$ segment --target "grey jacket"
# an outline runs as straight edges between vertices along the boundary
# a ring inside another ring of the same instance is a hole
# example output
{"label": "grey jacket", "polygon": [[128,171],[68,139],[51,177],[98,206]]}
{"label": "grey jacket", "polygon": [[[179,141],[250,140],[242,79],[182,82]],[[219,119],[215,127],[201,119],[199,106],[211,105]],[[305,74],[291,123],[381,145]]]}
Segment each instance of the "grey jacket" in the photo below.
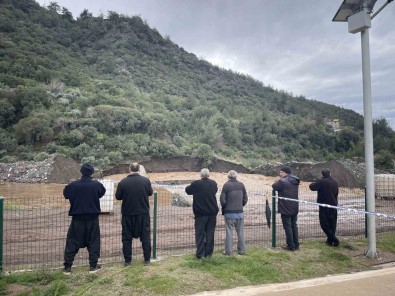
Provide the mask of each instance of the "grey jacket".
{"label": "grey jacket", "polygon": [[222,208],[222,214],[231,213],[243,213],[243,207],[247,204],[248,198],[245,187],[243,183],[233,179],[231,179],[224,184],[220,197],[220,201]]}
{"label": "grey jacket", "polygon": [[[293,175],[287,175],[272,185],[272,188],[278,192],[278,197],[284,197],[298,200],[298,189],[300,182],[299,178]],[[282,199],[278,199],[278,213],[285,215],[297,215],[299,211],[299,202],[296,202]]]}

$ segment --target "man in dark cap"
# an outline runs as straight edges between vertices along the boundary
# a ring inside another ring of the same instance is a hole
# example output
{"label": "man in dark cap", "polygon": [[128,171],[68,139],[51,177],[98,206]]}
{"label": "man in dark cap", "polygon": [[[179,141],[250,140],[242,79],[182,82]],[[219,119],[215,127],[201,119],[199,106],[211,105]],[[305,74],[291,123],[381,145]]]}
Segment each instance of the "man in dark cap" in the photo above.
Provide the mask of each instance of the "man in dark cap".
{"label": "man in dark cap", "polygon": [[[314,182],[309,185],[310,190],[317,191],[317,203],[330,205],[334,206],[338,206],[338,182],[331,177],[331,173],[329,169],[326,168],[321,171],[323,178]],[[331,246],[339,246],[339,241],[335,234],[336,234],[337,218],[337,209],[319,206],[319,217],[320,225],[327,237],[326,243]]]}
{"label": "man in dark cap", "polygon": [[[282,222],[286,237],[286,241],[287,245],[282,248],[286,250],[294,251],[299,249],[299,241],[298,234],[297,217],[299,210],[299,203],[290,200],[278,199],[278,211],[281,215]],[[276,182],[271,187],[278,192],[278,196],[298,200],[298,187],[300,183],[299,178],[291,174],[292,172],[290,167],[286,166],[280,169],[280,174],[281,179]]]}
{"label": "man in dark cap", "polygon": [[133,238],[140,238],[142,245],[144,260],[144,265],[149,265],[151,256],[150,225],[150,214],[149,197],[154,193],[149,179],[139,174],[140,168],[139,162],[135,162],[130,165],[129,170],[130,172],[128,176],[120,181],[117,187],[115,196],[117,200],[122,200],[121,212],[122,214],[122,240],[124,260],[125,266],[130,266],[132,259],[132,242]]}
{"label": "man in dark cap", "polygon": [[77,254],[80,248],[87,247],[89,255],[89,263],[90,267],[89,272],[92,273],[101,269],[101,265],[97,264],[100,256],[100,230],[98,217],[101,212],[99,199],[105,194],[106,189],[99,181],[91,179],[94,172],[94,167],[86,162],[81,168],[80,171],[82,175],[80,179],[73,182],[65,186],[63,193],[64,197],[69,200],[70,204],[69,216],[73,216],[68,230],[64,255],[64,265],[63,274],[70,274],[75,255]]}

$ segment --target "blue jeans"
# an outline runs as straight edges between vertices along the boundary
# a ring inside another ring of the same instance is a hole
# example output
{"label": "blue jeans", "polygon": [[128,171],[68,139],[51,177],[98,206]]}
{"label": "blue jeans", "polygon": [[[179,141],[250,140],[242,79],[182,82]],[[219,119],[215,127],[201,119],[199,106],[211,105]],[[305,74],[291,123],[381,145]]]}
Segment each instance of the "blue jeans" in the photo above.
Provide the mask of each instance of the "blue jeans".
{"label": "blue jeans", "polygon": [[281,214],[281,216],[282,222],[286,237],[286,242],[289,249],[294,249],[292,250],[299,248],[298,230],[297,221],[297,215],[287,215]]}

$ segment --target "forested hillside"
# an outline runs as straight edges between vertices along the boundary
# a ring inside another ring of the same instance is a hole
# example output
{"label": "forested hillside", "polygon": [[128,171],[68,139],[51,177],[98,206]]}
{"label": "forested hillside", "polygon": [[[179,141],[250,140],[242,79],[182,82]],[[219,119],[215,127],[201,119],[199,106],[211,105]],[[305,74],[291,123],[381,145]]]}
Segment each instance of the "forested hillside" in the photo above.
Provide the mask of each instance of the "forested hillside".
{"label": "forested hillside", "polygon": [[[273,89],[251,77],[219,68],[189,53],[148,25],[139,16],[125,16],[113,11],[95,18],[87,9],[75,18],[67,8],[60,7],[54,2],[45,8],[31,0],[0,0],[0,161],[7,162],[18,160],[41,160],[56,152],[83,162],[88,161],[103,168],[129,159],[141,159],[149,156],[164,157],[187,155],[202,157],[207,162],[214,156],[254,166],[263,162],[284,161],[318,161],[344,157],[363,156],[363,117],[356,112]],[[395,135],[384,118],[375,122],[375,142],[376,164],[392,168],[395,152]],[[340,131],[328,124],[338,118]]]}

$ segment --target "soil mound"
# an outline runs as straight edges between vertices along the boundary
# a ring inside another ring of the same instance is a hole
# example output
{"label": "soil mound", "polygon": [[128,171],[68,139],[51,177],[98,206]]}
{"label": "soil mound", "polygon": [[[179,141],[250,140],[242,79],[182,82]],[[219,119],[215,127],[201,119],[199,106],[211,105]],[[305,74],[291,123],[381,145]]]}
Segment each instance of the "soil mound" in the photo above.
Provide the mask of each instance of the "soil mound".
{"label": "soil mound", "polygon": [[[292,173],[304,181],[311,182],[321,178],[321,170],[324,168],[329,168],[334,178],[338,181],[340,186],[354,188],[363,188],[365,181],[365,165],[351,160],[334,161],[336,160],[318,163],[302,163],[294,162],[283,164],[264,164],[255,168],[249,168],[239,164],[217,158],[213,158],[209,168],[211,172],[216,172],[225,173],[231,170],[235,170],[240,173],[260,174],[267,176],[278,176],[279,170],[282,166],[287,165],[292,169]],[[203,167],[203,160],[191,157],[175,157],[166,159],[160,158],[151,158],[141,162],[148,173],[185,172],[199,172]],[[124,174],[128,172],[129,163],[125,164],[120,164],[102,172],[104,176],[119,174]]]}
{"label": "soil mound", "polygon": [[23,183],[50,183],[67,184],[72,180],[80,178],[80,165],[73,160],[59,155],[56,155],[46,160],[39,162],[24,161],[13,163],[0,163],[0,179],[4,181]]}
{"label": "soil mound", "polygon": [[[286,164],[292,169],[292,173],[297,176],[303,181],[310,182],[321,178],[321,170],[324,168],[330,168],[333,178],[337,179],[341,187],[359,188],[363,188],[365,181],[365,165],[357,163],[351,160],[334,161],[330,161],[319,163],[299,163],[295,162],[283,164],[264,164],[255,168],[248,168],[240,164],[235,163],[214,157],[209,168],[211,172],[226,173],[230,170],[235,170],[240,173],[255,174],[259,174],[267,176],[278,176],[279,169]],[[56,155],[42,162],[18,162],[10,164],[4,164],[0,163],[0,180],[11,182],[28,183],[52,183],[65,184],[73,180],[80,178],[80,166],[75,160],[58,155]],[[171,158],[150,158],[141,162],[147,173],[184,172],[199,172],[203,167],[203,160],[198,158],[186,157],[175,157]],[[101,178],[104,176],[127,173],[130,162],[125,162],[111,168],[102,172],[95,172],[94,177]],[[376,171],[375,174],[383,172]]]}
{"label": "soil mound", "polygon": [[285,165],[290,167],[292,171],[292,174],[298,176],[302,180],[311,182],[321,178],[321,170],[325,168],[330,169],[332,177],[336,179],[341,187],[362,188],[365,183],[365,165],[360,163],[359,164],[351,160],[337,161],[333,160],[331,161],[316,163],[298,163],[296,162],[279,165],[264,165],[255,169],[256,173],[262,174],[268,176],[277,176],[281,167]]}

